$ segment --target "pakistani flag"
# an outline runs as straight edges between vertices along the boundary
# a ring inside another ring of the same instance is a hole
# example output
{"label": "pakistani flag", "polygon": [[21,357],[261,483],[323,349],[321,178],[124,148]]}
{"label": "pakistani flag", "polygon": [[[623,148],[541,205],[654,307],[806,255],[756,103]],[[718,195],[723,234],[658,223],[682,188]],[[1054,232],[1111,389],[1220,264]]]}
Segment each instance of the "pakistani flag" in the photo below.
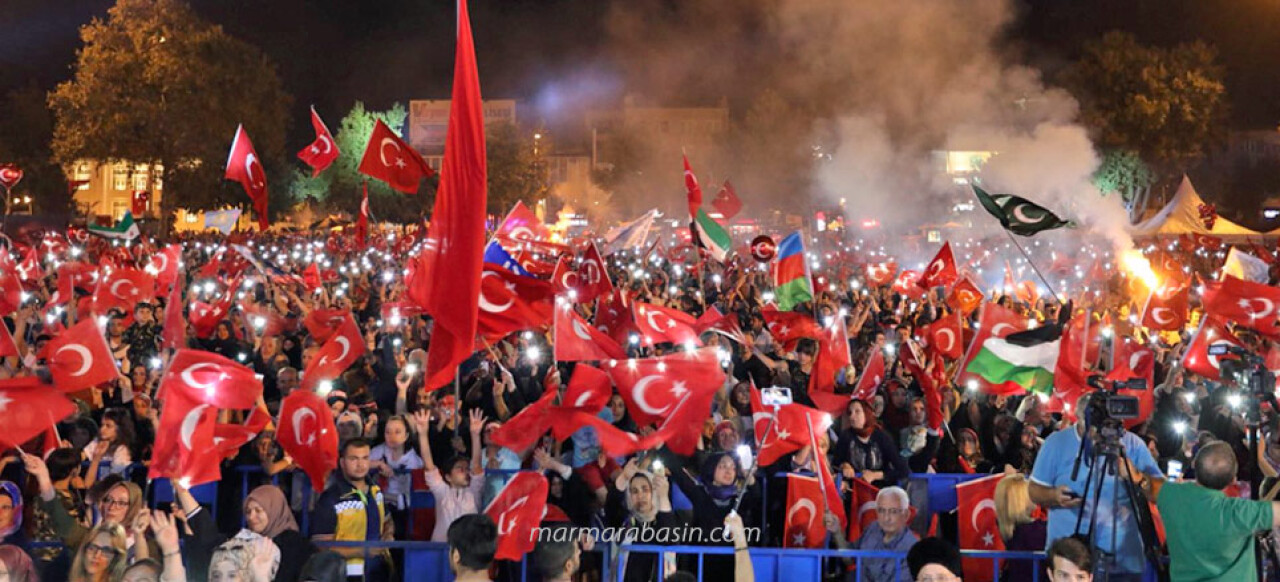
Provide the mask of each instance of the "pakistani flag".
{"label": "pakistani flag", "polygon": [[732,245],[732,239],[726,230],[718,223],[709,217],[704,210],[698,209],[694,224],[699,246],[708,250],[717,261],[723,262]]}
{"label": "pakistani flag", "polygon": [[140,233],[139,229],[132,216],[131,212],[126,211],[122,219],[115,225],[111,227],[104,227],[92,225],[87,227],[89,233],[111,239],[131,240],[138,237]]}
{"label": "pakistani flag", "polygon": [[1074,223],[1063,220],[1045,208],[1018,196],[1003,194],[990,195],[977,185],[972,186],[981,204],[993,217],[997,218],[1005,229],[1022,236],[1031,236],[1043,231],[1064,227],[1073,227]]}
{"label": "pakistani flag", "polygon": [[966,368],[966,372],[977,374],[993,385],[1011,382],[1029,391],[1048,395],[1052,393],[1054,373],[1060,349],[1062,327],[1058,324],[1043,327],[1015,334],[1003,338],[991,337],[984,341],[979,351]]}

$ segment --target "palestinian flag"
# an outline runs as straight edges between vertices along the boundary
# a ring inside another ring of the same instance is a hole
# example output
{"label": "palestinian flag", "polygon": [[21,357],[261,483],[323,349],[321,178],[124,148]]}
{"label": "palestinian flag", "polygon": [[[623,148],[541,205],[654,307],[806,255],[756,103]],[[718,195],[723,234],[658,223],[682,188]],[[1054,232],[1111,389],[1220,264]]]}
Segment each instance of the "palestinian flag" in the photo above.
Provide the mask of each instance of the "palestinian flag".
{"label": "palestinian flag", "polygon": [[732,245],[732,240],[729,234],[720,224],[715,221],[702,209],[698,209],[694,223],[693,231],[696,236],[695,240],[698,245],[706,250],[718,261],[723,262]]}
{"label": "palestinian flag", "polygon": [[773,266],[774,290],[779,311],[789,311],[799,304],[813,299],[813,290],[802,238],[800,233],[796,232],[787,237],[778,245],[776,261]]}
{"label": "palestinian flag", "polygon": [[131,240],[138,237],[140,233],[139,229],[134,220],[131,212],[126,211],[122,219],[115,225],[111,227],[105,227],[90,225],[87,228],[89,233],[106,238],[126,240]]}
{"label": "palestinian flag", "polygon": [[990,337],[984,341],[979,351],[970,362],[965,371],[980,376],[993,386],[1009,382],[1015,383],[1028,391],[1050,395],[1053,390],[1054,373],[1060,350],[1062,325],[1052,324],[1038,328],[1009,335],[1004,338]]}
{"label": "palestinian flag", "polygon": [[1003,194],[990,195],[977,185],[973,185],[973,189],[979,201],[986,210],[1001,223],[1002,227],[1011,232],[1023,236],[1031,236],[1044,231],[1064,227],[1073,227],[1074,223],[1063,220],[1045,208],[1018,196]]}

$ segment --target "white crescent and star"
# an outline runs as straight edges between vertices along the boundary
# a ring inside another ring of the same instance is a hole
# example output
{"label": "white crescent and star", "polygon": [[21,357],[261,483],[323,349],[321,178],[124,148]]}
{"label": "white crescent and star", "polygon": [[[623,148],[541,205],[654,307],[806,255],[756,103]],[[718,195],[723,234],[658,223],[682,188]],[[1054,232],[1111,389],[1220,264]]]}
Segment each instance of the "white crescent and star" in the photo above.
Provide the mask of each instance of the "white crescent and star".
{"label": "white crescent and star", "polygon": [[804,509],[808,511],[808,519],[806,523],[806,528],[812,526],[813,521],[817,513],[815,505],[809,498],[802,498],[788,512],[786,518],[786,523],[792,523],[792,518],[799,510]]}
{"label": "white crescent and star", "polygon": [[306,440],[303,439],[302,421],[308,416],[316,420],[316,414],[308,408],[304,407],[294,411],[291,417],[296,442],[303,445],[309,446],[315,443],[316,438],[315,431],[311,431]]}
{"label": "white crescent and star", "polygon": [[202,404],[193,408],[185,415],[180,428],[180,439],[185,448],[189,451],[192,450],[192,445],[191,438],[200,420],[204,410],[208,408],[209,404]]}
{"label": "white crescent and star", "polygon": [[[1238,303],[1239,307],[1247,312],[1252,319],[1259,319],[1265,317],[1273,312],[1275,308],[1274,302],[1266,298],[1257,297],[1253,298],[1241,298]],[[1259,303],[1265,307],[1260,310],[1251,309],[1255,303]]]}
{"label": "white crescent and star", "polygon": [[[133,282],[127,279],[121,279],[112,283],[109,289],[111,294],[120,299],[129,299],[129,298],[138,296],[138,290],[136,286]],[[121,286],[127,284],[133,291],[127,296],[119,290]]]}
{"label": "white crescent and star", "polygon": [[530,240],[535,238],[533,231],[527,226],[522,225],[514,227],[510,232],[509,235],[512,239],[521,240]]}
{"label": "white crescent and star", "polygon": [[1004,328],[1016,331],[1016,327],[1012,325],[1005,323],[999,323],[992,327],[991,331],[991,335],[997,337],[1003,337],[1001,334]]}
{"label": "white crescent and star", "polygon": [[[942,328],[935,334],[935,338],[939,338],[938,345],[939,350],[943,352],[948,352],[953,349],[955,342],[955,332],[949,328]],[[944,348],[941,339],[942,337],[947,337],[947,342]]]}
{"label": "white crescent and star", "polygon": [[[514,299],[508,298],[506,302],[501,304],[496,304],[490,301],[486,296],[484,292],[484,286],[483,282],[486,277],[498,277],[498,275],[492,272],[485,272],[481,278],[481,289],[479,294],[478,303],[479,308],[490,313],[498,313],[503,312],[510,308],[514,303]],[[508,286],[509,290],[512,287]]]}
{"label": "white crescent and star", "polygon": [[210,368],[216,370],[219,374],[219,380],[227,375],[217,365],[206,362],[200,362],[186,368],[180,374],[182,381],[193,388],[207,391],[211,391],[217,388],[216,383],[203,383],[197,382],[194,376],[195,371],[202,368]]}
{"label": "white crescent and star", "polygon": [[516,525],[518,520],[514,516],[508,523],[507,514],[524,505],[528,502],[529,497],[527,495],[518,499],[514,502],[505,510],[499,514],[498,527],[498,535],[501,536],[510,533]]}
{"label": "white crescent and star", "polygon": [[[578,276],[575,271],[567,270],[561,275],[560,282],[561,286],[567,289],[576,288]],[[574,278],[574,283],[569,283],[570,276]]]}
{"label": "white crescent and star", "polygon": [[73,376],[83,376],[91,368],[94,361],[93,357],[90,351],[82,344],[73,343],[62,347],[55,351],[55,356],[65,351],[70,350],[80,355],[82,359],[81,367],[69,375]]}
{"label": "white crescent and star", "polygon": [[[1154,307],[1151,311],[1152,320],[1159,325],[1166,325],[1175,321],[1172,310],[1164,307]],[[1166,314],[1168,317],[1162,317],[1162,314]]]}
{"label": "white crescent and star", "polygon": [[574,335],[581,339],[590,341],[592,338],[589,332],[581,322],[576,318],[571,318],[571,327]]}
{"label": "white crescent and star", "polygon": [[[403,158],[399,156],[401,149],[400,145],[391,137],[384,137],[379,145],[380,162],[387,167],[394,165],[398,167],[404,167],[404,163]],[[394,164],[388,161],[385,154],[385,149],[388,144],[392,146],[395,150],[397,155]]]}
{"label": "white crescent and star", "polygon": [[[255,189],[263,187],[264,183],[263,179],[255,179],[254,174],[254,168],[255,164],[260,169],[261,165],[257,158],[256,154],[251,152],[246,155],[244,164],[246,176],[249,182]],[[259,175],[263,173],[260,170]],[[263,178],[266,176],[262,176],[259,178]]]}
{"label": "white crescent and star", "polygon": [[323,365],[332,361],[335,362],[340,362],[345,360],[349,355],[351,347],[351,341],[345,336],[339,335],[334,338],[334,341],[341,346],[342,350],[341,354],[336,359],[330,360],[327,355],[321,357],[319,364]]}
{"label": "white crescent and star", "polygon": [[660,416],[666,412],[670,407],[669,405],[661,409],[654,408],[646,399],[646,391],[650,383],[661,380],[661,376],[651,375],[640,379],[635,385],[633,389],[633,398],[639,408],[648,415],[655,416]]}
{"label": "white crescent and star", "polygon": [[319,143],[323,143],[325,147],[324,151],[322,152],[317,151],[316,153],[320,153],[327,154],[332,151],[332,143],[330,138],[326,135],[318,135],[317,142]]}
{"label": "white crescent and star", "polygon": [[977,523],[977,519],[984,509],[990,509],[994,514],[996,510],[994,499],[986,499],[978,503],[971,517],[971,525],[975,531],[982,531]]}

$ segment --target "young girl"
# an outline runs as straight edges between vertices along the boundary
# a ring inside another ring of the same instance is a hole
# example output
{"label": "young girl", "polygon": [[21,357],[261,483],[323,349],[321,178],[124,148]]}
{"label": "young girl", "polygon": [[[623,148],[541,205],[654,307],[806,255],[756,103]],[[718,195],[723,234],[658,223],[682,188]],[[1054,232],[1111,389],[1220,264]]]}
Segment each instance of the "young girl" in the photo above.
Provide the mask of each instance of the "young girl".
{"label": "young girl", "polygon": [[407,472],[424,468],[424,464],[420,456],[411,448],[407,446],[410,436],[410,423],[405,415],[395,415],[388,418],[384,427],[383,442],[372,449],[370,454],[371,466],[387,481],[383,491],[396,528],[396,539],[404,539],[407,513],[411,491],[411,475]]}

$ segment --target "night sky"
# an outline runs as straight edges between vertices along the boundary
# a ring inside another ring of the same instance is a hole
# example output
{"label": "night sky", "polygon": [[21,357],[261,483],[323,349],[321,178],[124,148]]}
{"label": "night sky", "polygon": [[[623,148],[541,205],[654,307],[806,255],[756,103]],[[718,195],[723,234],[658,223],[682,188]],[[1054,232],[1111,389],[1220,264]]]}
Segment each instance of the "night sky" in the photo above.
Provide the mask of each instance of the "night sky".
{"label": "night sky", "polygon": [[[293,141],[308,140],[304,112],[312,103],[334,124],[356,98],[376,108],[417,98],[447,98],[453,57],[454,3],[450,0],[191,0],[200,15],[263,49],[277,65],[287,90],[294,98]],[[1280,5],[1270,0],[1015,0],[1018,18],[1008,40],[1025,62],[1051,73],[1078,54],[1081,42],[1112,29],[1129,30],[1143,42],[1164,44],[1199,38],[1219,48],[1231,91],[1231,119],[1237,127],[1274,128],[1280,120],[1280,84],[1272,82],[1280,68]],[[618,95],[627,86],[626,75],[611,58],[608,21],[613,4],[610,0],[472,0],[471,7],[484,93],[488,98],[517,97],[536,107],[553,106],[567,91]],[[0,3],[0,92],[34,82],[46,90],[67,77],[79,43],[78,27],[96,16],[104,17],[113,0],[5,0]],[[660,10],[679,10],[673,0],[625,0],[651,3]]]}

